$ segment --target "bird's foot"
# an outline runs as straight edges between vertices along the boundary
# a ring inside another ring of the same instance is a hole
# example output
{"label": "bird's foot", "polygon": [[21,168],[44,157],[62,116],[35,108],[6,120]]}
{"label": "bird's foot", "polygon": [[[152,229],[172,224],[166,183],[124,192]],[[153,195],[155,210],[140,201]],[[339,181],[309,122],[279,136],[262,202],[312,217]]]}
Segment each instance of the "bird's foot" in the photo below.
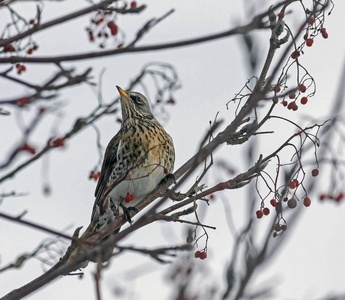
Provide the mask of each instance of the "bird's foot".
{"label": "bird's foot", "polygon": [[132,221],[130,213],[131,211],[138,212],[138,209],[137,208],[133,206],[134,207],[130,206],[128,207],[124,206],[121,202],[120,204],[121,209],[122,207],[124,217],[126,221],[128,221],[131,225],[132,223]]}
{"label": "bird's foot", "polygon": [[175,182],[173,183],[176,184],[176,180],[175,179],[174,174],[170,173],[166,175],[161,181],[159,185],[165,184],[165,183],[171,179]]}

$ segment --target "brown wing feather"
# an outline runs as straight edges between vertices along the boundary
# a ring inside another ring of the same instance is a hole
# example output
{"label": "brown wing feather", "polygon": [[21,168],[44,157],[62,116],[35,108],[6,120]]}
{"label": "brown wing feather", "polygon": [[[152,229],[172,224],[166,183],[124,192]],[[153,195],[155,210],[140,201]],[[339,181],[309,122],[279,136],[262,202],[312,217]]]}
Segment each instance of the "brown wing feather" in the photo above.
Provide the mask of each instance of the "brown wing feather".
{"label": "brown wing feather", "polygon": [[119,142],[119,136],[121,136],[121,129],[111,140],[108,145],[106,149],[105,155],[103,161],[100,175],[95,191],[95,195],[96,199],[95,201],[95,205],[99,205],[103,194],[105,189],[106,189],[109,178],[113,170],[113,166],[116,164],[117,160],[117,154]]}

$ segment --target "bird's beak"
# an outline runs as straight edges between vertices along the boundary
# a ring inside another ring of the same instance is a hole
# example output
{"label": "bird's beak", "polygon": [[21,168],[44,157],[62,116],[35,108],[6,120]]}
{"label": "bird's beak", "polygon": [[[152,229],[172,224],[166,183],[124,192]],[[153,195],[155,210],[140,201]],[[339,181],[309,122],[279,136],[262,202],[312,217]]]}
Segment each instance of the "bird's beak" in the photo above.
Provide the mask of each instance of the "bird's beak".
{"label": "bird's beak", "polygon": [[129,97],[128,93],[124,91],[121,87],[117,86],[116,86],[120,95],[125,97],[125,98],[129,99]]}

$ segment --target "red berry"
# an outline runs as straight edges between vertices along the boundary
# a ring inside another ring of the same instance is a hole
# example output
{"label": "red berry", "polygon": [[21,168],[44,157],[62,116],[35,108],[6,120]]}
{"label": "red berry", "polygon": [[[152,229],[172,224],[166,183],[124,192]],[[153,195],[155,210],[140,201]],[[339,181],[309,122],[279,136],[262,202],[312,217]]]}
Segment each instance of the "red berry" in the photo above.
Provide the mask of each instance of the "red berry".
{"label": "red berry", "polygon": [[35,22],[34,18],[33,20],[32,18],[29,22],[29,24],[33,25]]}
{"label": "red berry", "polygon": [[137,5],[136,1],[132,1],[130,4],[130,7],[134,9],[135,7],[136,9]]}
{"label": "red berry", "polygon": [[100,172],[97,172],[91,171],[89,178],[92,179],[94,179],[96,182],[100,176]]}
{"label": "red berry", "polygon": [[323,38],[327,39],[328,37],[328,33],[326,32],[326,28],[322,27],[320,30]]}
{"label": "red berry", "polygon": [[14,46],[12,44],[8,44],[4,46],[3,50],[5,53],[8,52],[14,52],[15,50]]}
{"label": "red berry", "polygon": [[207,257],[207,253],[203,251],[204,252],[200,252],[200,254],[199,258],[202,260],[206,259]]}
{"label": "red berry", "polygon": [[58,138],[54,140],[52,140],[51,145],[53,147],[61,147],[65,146],[65,138]]}
{"label": "red berry", "polygon": [[26,143],[25,143],[21,146],[20,150],[29,152],[30,153],[33,155],[36,153],[36,149],[34,148],[30,145]]}
{"label": "red berry", "polygon": [[299,108],[298,107],[295,101],[293,101],[289,103],[287,107],[290,111],[291,109],[295,111]]}
{"label": "red berry", "polygon": [[31,49],[30,47],[27,51],[27,54],[31,55],[33,51],[32,47]]}
{"label": "red berry", "polygon": [[296,50],[291,54],[291,58],[293,59],[297,59],[300,55],[300,52]]}
{"label": "red berry", "polygon": [[284,232],[287,228],[287,227],[284,223],[282,226],[281,224],[281,228]]}
{"label": "red berry", "polygon": [[94,36],[92,32],[89,32],[89,39],[92,43],[95,39]]}
{"label": "red berry", "polygon": [[26,68],[25,66],[18,63],[17,65],[16,63],[17,73],[20,74],[27,69]]}
{"label": "red berry", "polygon": [[319,170],[317,169],[313,169],[312,172],[312,176],[314,177],[318,176],[319,172]]}
{"label": "red berry", "polygon": [[199,258],[201,253],[200,251],[196,251],[194,255],[196,257],[194,258]]}
{"label": "red berry", "polygon": [[308,98],[306,97],[302,97],[300,101],[302,105],[304,105],[308,102]]}
{"label": "red berry", "polygon": [[263,214],[262,210],[258,210],[257,212],[256,210],[256,215],[258,219],[262,218]]}
{"label": "red berry", "polygon": [[168,169],[166,168],[164,168],[164,174],[168,174]]}
{"label": "red berry", "polygon": [[111,28],[111,33],[113,36],[117,34],[118,32],[118,27],[116,24],[115,26]]}
{"label": "red berry", "polygon": [[311,205],[311,201],[309,197],[305,197],[303,202],[304,206],[309,207]]}
{"label": "red berry", "polygon": [[281,229],[281,225],[278,223],[276,223],[273,228],[275,231],[279,232]]}
{"label": "red berry", "polygon": [[275,199],[271,199],[273,200],[270,200],[270,204],[274,207],[278,204],[277,203]]}
{"label": "red berry", "polygon": [[107,27],[110,28],[116,25],[115,24],[113,21],[109,21],[107,24]]}
{"label": "red berry", "polygon": [[274,89],[275,92],[278,93],[279,93],[281,89],[279,85],[276,85]]}
{"label": "red berry", "polygon": [[29,105],[29,98],[27,97],[22,97],[17,100],[17,105],[20,107],[25,107],[28,103]]}
{"label": "red berry", "polygon": [[339,193],[339,194],[336,199],[337,202],[339,202],[344,198],[344,194],[343,193]]}
{"label": "red berry", "polygon": [[312,38],[308,38],[306,41],[306,45],[309,47],[311,47],[313,44],[314,40]]}
{"label": "red berry", "polygon": [[283,102],[282,100],[282,105],[286,107],[288,104],[288,103],[285,99]]}
{"label": "red berry", "polygon": [[135,194],[128,194],[130,195],[126,195],[125,200],[126,203],[128,203],[134,200],[135,198]]}
{"label": "red berry", "polygon": [[265,215],[269,215],[270,211],[269,208],[265,207],[263,210],[263,214]]}
{"label": "red berry", "polygon": [[16,64],[16,67],[18,71],[20,70],[25,71],[26,69],[26,67],[25,66],[20,64]]}
{"label": "red berry", "polygon": [[337,197],[336,201],[339,202],[342,200],[343,200],[344,196],[343,192],[342,194],[341,192]]}
{"label": "red berry", "polygon": [[98,180],[100,176],[100,172],[97,172],[93,174],[93,178],[96,182]]}
{"label": "red berry", "polygon": [[298,188],[299,183],[297,179],[293,179],[289,184],[289,187],[292,189],[296,188],[297,186]]}
{"label": "red berry", "polygon": [[96,25],[98,25],[104,21],[104,18],[101,18],[96,21],[95,22]]}
{"label": "red berry", "polygon": [[321,201],[325,200],[326,196],[327,195],[321,194],[319,198]]}
{"label": "red berry", "polygon": [[296,182],[293,180],[289,182],[289,188],[291,189],[295,189],[297,186]]}
{"label": "red berry", "polygon": [[306,92],[306,86],[303,84],[299,84],[298,87],[299,91],[303,93]]}
{"label": "red berry", "polygon": [[297,202],[296,199],[292,198],[290,199],[289,199],[287,203],[288,207],[292,209],[296,207],[297,206]]}
{"label": "red berry", "polygon": [[313,24],[315,23],[315,18],[314,17],[310,17],[308,20],[308,23],[312,25]]}
{"label": "red berry", "polygon": [[118,32],[118,26],[112,21],[111,21],[107,23],[108,28],[110,28],[111,32],[112,35],[116,35]]}

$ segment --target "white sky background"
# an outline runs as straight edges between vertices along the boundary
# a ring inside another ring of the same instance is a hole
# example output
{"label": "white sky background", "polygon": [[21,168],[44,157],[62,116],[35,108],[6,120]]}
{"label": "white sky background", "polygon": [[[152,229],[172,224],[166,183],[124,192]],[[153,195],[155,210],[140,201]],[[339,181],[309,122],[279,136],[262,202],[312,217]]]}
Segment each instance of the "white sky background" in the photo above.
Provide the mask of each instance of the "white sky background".
{"label": "white sky background", "polygon": [[[216,113],[220,111],[220,118],[229,123],[233,117],[233,110],[227,111],[225,105],[240,89],[250,76],[238,36],[194,46],[148,53],[124,55],[75,63],[63,63],[65,67],[76,67],[80,73],[92,64],[95,83],[101,70],[106,69],[103,78],[103,101],[111,101],[117,93],[115,84],[125,88],[145,63],[153,61],[166,62],[175,66],[183,86],[176,94],[176,105],[167,108],[171,118],[164,126],[174,140],[176,152],[176,170],[195,153],[203,136],[207,130],[209,120],[213,120]],[[261,269],[256,280],[257,288],[272,284],[276,286],[272,299],[313,299],[332,294],[345,293],[344,277],[345,225],[344,205],[325,204],[314,200],[310,208],[304,208],[298,224],[287,232],[290,236],[270,264]],[[0,186],[0,192],[29,192],[27,197],[6,199],[0,206],[1,211],[15,216],[28,209],[25,218],[58,230],[69,228],[69,234],[78,226],[87,226],[92,208],[95,183],[86,178],[98,159],[95,131],[87,129],[68,141],[66,148],[55,150],[43,159],[48,170],[42,173],[42,161],[37,162]],[[150,1],[146,10],[138,16],[120,16],[118,24],[126,33],[130,42],[132,36],[149,18],[159,17],[172,8],[176,9],[175,13],[155,27],[139,44],[144,45],[179,40],[209,34],[247,23],[244,0],[229,1]],[[343,32],[345,1],[336,1],[336,6],[331,16],[326,19],[326,25],[329,35],[327,41],[318,36],[312,48],[307,48],[301,60],[317,82],[317,95],[304,107],[300,107],[297,113],[282,109],[276,110],[288,118],[301,118],[307,114],[316,119],[324,119],[336,94],[339,77],[344,60],[345,41]],[[222,199],[228,201],[235,226],[239,229],[244,220],[247,193],[243,189],[216,194],[216,199],[206,211],[200,206],[204,223],[217,227],[216,231],[209,230],[208,259],[195,262],[203,274],[205,286],[215,286],[222,292],[224,288],[224,267],[230,259],[233,240],[228,228]],[[115,260],[107,271],[103,273],[102,288],[104,299],[111,299],[114,285],[126,288],[124,299],[173,299],[172,287],[167,279],[171,265],[163,266],[146,257],[134,254],[126,254]],[[80,19],[34,35],[40,47],[38,55],[58,55],[82,52],[96,48],[89,44],[84,28],[89,24],[86,18]],[[39,231],[0,219],[1,265],[14,260],[20,253],[32,251],[44,238],[52,237]],[[87,115],[97,103],[97,95],[86,85],[64,90],[60,98],[62,105],[60,117],[51,117],[61,122],[55,129],[57,136],[61,135],[73,125],[76,117]],[[92,263],[85,271],[85,278],[68,277],[60,279],[29,297],[29,299],[95,299],[92,275],[96,267]],[[124,244],[151,248],[183,243],[185,239],[185,226],[178,224],[161,224],[150,225],[125,240]],[[13,270],[0,274],[0,296],[29,282],[42,273],[40,264],[33,259],[20,270]],[[12,116],[0,118],[0,149],[1,161],[9,153],[10,145],[20,138],[14,110],[10,109]],[[68,10],[75,11],[85,5],[85,1],[67,1],[60,3],[46,3],[43,15],[43,22],[62,15]],[[223,147],[215,157],[228,159],[238,172],[244,172],[248,165],[240,147]],[[110,117],[98,122],[104,147],[121,126]],[[44,74],[53,70],[50,66],[29,64],[22,78],[39,82]],[[25,95],[25,90],[18,90],[17,86],[0,80],[1,98]],[[273,139],[268,136],[259,144],[260,148],[256,154],[268,154],[279,145],[276,134]],[[52,132],[45,127],[36,131],[32,138],[34,144],[41,145]],[[264,59],[268,45],[269,31],[259,33],[261,43],[259,50]],[[46,173],[53,193],[47,198],[42,192],[42,177]],[[230,179],[224,175],[212,170],[209,176],[209,187],[218,180]],[[259,236],[263,235],[269,222],[267,218],[257,222]],[[36,10],[30,5],[25,5],[27,16],[34,16]],[[4,24],[4,9],[0,13],[0,29]],[[262,11],[270,6],[264,1],[260,1]],[[26,159],[30,156],[23,153],[20,159]],[[0,72],[5,68],[0,64]],[[317,195],[313,194],[311,198],[316,199]]]}

